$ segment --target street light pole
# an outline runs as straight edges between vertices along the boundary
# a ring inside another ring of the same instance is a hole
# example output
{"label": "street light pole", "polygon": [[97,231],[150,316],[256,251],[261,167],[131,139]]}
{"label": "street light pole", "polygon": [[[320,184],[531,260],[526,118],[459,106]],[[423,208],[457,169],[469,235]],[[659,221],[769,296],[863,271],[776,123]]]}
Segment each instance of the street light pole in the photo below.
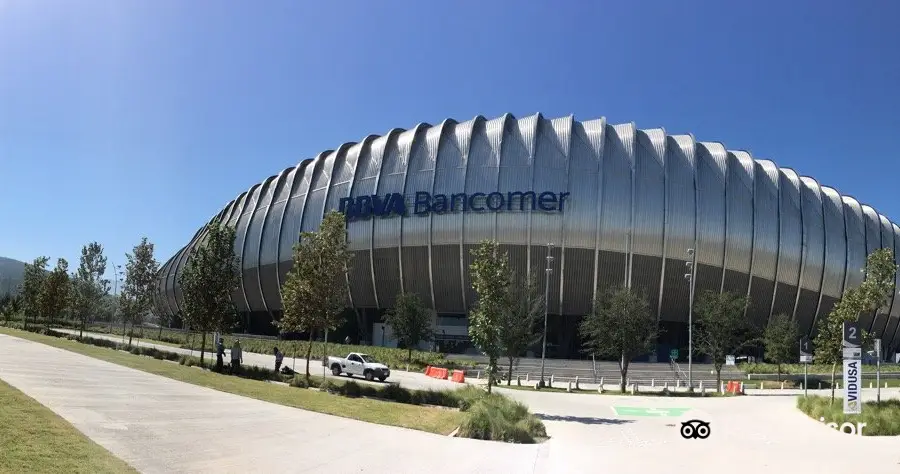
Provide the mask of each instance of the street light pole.
{"label": "street light pole", "polygon": [[546,354],[547,332],[548,317],[549,305],[549,288],[550,278],[552,270],[551,265],[553,259],[551,252],[553,244],[548,242],[547,246],[547,250],[545,276],[544,320],[541,362],[541,370],[539,386],[542,388],[545,387],[544,375],[545,371],[545,361]]}
{"label": "street light pole", "polygon": [[683,276],[689,281],[689,307],[688,322],[689,336],[688,359],[688,389],[689,391],[693,390],[692,377],[692,351],[693,347],[692,334],[693,327],[692,322],[692,315],[695,281],[694,275],[695,267],[695,250],[691,248],[686,251],[689,259],[685,264],[688,272]]}

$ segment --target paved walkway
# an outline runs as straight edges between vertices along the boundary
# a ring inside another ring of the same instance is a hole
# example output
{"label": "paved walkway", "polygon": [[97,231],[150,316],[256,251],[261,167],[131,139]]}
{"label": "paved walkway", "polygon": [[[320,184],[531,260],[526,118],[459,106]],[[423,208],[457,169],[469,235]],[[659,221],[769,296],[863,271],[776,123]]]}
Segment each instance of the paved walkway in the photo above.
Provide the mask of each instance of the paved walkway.
{"label": "paved walkway", "polygon": [[0,378],[47,406],[114,454],[144,473],[203,473],[207,472],[260,473],[282,472],[373,473],[518,473],[533,472],[536,466],[544,472],[538,457],[547,445],[516,445],[446,437],[417,431],[373,424],[291,408],[229,394],[172,380],[48,346],[0,334]]}
{"label": "paved walkway", "polygon": [[[545,423],[552,439],[541,445],[515,445],[445,437],[307,412],[185,384],[24,340],[0,335],[0,377],[60,414],[85,433],[143,472],[286,472],[509,473],[684,472],[700,474],[779,472],[813,472],[820,474],[855,472],[895,472],[900,470],[900,437],[858,437],[840,433],[796,411],[794,396],[769,396],[697,399],[573,394],[499,389],[529,406]],[[710,423],[711,433],[708,439],[683,440],[679,434],[681,422],[697,418]],[[683,408],[684,414],[671,417],[621,416],[622,407],[655,408]]]}

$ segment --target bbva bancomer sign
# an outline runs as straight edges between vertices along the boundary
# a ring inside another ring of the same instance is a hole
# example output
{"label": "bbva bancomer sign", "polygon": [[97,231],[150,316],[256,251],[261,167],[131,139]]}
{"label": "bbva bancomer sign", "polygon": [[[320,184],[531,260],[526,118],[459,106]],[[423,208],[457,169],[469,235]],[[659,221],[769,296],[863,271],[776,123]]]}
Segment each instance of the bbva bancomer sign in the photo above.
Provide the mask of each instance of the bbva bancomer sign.
{"label": "bbva bancomer sign", "polygon": [[[485,212],[524,211],[563,212],[569,192],[560,192],[546,191],[538,193],[533,191],[513,191],[505,193],[498,192],[482,193],[432,194],[428,192],[420,191],[415,193],[411,203],[412,213],[419,216],[457,212]],[[409,206],[405,195],[398,193],[390,193],[383,196],[369,195],[341,198],[338,209],[350,220],[374,217],[409,216]]]}

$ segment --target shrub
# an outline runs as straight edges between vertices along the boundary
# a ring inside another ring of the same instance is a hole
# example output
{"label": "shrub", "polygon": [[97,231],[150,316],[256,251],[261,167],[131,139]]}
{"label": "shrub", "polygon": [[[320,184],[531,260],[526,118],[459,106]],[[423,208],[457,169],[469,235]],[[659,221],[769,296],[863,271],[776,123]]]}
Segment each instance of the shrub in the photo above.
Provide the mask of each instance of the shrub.
{"label": "shrub", "polygon": [[295,375],[291,380],[290,385],[291,387],[302,388],[308,388],[309,386],[306,381],[305,377],[297,376]]}
{"label": "shrub", "polygon": [[457,401],[456,406],[463,412],[467,411],[478,401],[486,397],[487,393],[481,388],[469,385],[461,389],[456,390],[454,394]]}
{"label": "shrub", "polygon": [[866,436],[895,436],[900,435],[900,400],[892,399],[879,402],[864,402],[861,415],[844,415],[842,399],[836,398],[833,404],[829,397],[809,396],[798,398],[797,406],[802,411],[815,420],[825,419],[825,422],[833,422],[839,425],[845,422],[858,423],[867,423],[862,434]]}
{"label": "shrub", "polygon": [[[332,393],[336,393],[340,394],[342,391],[342,386],[333,382],[328,379],[323,379],[318,385],[319,390],[325,392]],[[299,376],[294,378],[300,378]]]}
{"label": "shrub", "polygon": [[376,397],[401,403],[409,404],[413,402],[413,396],[411,391],[402,387],[397,384],[390,384],[377,391]]}
{"label": "shrub", "polygon": [[354,381],[350,381],[342,384],[340,393],[346,396],[351,397],[357,397],[361,396],[362,392],[362,388],[359,383]]}
{"label": "shrub", "polygon": [[527,407],[520,403],[498,394],[492,394],[478,399],[468,411],[459,432],[460,436],[477,439],[490,440],[519,443],[534,443],[537,439],[546,437],[546,431],[543,423],[528,411]]}

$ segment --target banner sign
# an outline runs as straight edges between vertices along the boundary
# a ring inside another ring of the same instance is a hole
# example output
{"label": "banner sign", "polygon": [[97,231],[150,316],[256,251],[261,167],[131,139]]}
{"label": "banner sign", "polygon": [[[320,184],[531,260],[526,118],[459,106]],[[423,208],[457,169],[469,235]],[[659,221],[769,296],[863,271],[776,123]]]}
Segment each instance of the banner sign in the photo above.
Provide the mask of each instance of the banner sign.
{"label": "banner sign", "polygon": [[382,217],[407,216],[411,207],[414,215],[425,216],[432,213],[439,214],[458,212],[538,211],[562,213],[567,199],[571,193],[546,191],[538,193],[531,191],[491,192],[460,193],[448,195],[420,191],[415,193],[411,203],[407,203],[407,197],[399,193],[390,193],[383,196],[369,195],[341,198],[339,204],[339,211],[345,214],[347,220],[364,219],[375,216]]}
{"label": "banner sign", "polygon": [[860,376],[861,374],[861,361],[854,359],[844,359],[843,364],[844,398],[843,409],[844,414],[860,414],[862,409]]}

